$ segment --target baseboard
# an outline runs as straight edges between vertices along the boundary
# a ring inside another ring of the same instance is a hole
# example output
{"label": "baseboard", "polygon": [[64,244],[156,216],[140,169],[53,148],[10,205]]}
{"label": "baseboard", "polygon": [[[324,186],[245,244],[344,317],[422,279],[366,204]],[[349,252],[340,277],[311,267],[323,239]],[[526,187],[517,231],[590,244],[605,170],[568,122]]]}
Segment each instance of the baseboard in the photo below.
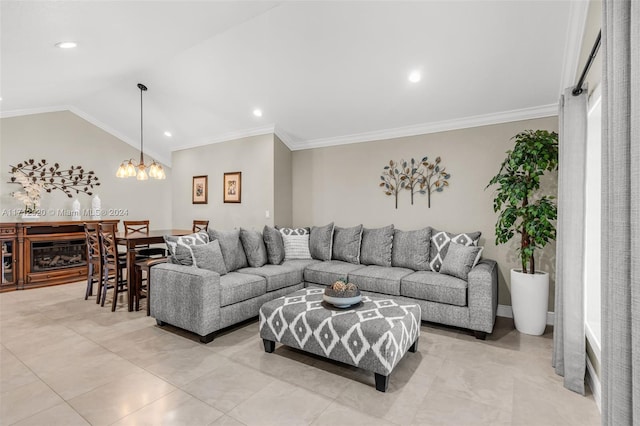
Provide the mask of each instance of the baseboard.
{"label": "baseboard", "polygon": [[591,389],[598,409],[601,413],[601,385],[600,381],[590,360],[589,357],[586,357],[586,363],[587,367],[586,378],[587,383]]}
{"label": "baseboard", "polygon": [[[512,306],[508,305],[501,305],[499,304],[497,308],[497,316],[509,318],[513,318]],[[547,312],[547,316],[546,323],[548,325],[554,325],[554,312]]]}

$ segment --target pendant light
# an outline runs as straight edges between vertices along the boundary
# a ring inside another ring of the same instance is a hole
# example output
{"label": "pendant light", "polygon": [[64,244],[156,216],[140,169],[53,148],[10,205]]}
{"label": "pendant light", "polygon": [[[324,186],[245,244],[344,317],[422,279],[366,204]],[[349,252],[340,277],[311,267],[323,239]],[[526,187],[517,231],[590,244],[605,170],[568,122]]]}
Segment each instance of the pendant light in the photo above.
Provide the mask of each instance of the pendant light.
{"label": "pendant light", "polygon": [[126,160],[122,162],[117,171],[116,176],[120,178],[136,177],[139,180],[148,180],[149,177],[162,180],[166,178],[166,176],[162,165],[153,160],[150,166],[148,168],[144,163],[143,140],[143,92],[147,91],[147,87],[139,82],[137,86],[140,90],[140,108],[141,112],[140,117],[140,159],[138,163],[133,159]]}

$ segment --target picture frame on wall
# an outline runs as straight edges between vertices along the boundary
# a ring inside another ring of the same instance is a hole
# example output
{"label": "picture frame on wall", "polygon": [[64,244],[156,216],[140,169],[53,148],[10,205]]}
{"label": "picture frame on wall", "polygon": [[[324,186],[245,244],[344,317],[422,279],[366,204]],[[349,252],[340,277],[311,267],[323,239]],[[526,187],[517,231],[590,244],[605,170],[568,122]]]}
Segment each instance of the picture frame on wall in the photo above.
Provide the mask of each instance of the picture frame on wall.
{"label": "picture frame on wall", "polygon": [[242,177],[240,172],[231,172],[227,173],[224,173],[223,184],[223,199],[224,203],[241,203]]}
{"label": "picture frame on wall", "polygon": [[192,184],[192,204],[208,204],[208,175],[202,175],[200,176],[194,176]]}

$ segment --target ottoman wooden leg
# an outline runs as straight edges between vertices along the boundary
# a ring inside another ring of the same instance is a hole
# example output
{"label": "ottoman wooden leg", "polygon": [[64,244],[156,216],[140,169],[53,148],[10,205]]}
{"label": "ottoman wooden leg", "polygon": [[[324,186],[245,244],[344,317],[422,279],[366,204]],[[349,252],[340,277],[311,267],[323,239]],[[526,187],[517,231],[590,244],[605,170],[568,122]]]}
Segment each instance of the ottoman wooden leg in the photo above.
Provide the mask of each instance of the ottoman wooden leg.
{"label": "ottoman wooden leg", "polygon": [[376,390],[382,392],[386,392],[388,388],[389,380],[389,376],[382,375],[375,372],[375,376]]}
{"label": "ottoman wooden leg", "polygon": [[200,343],[207,344],[213,341],[215,337],[215,331],[204,336],[199,336]]}
{"label": "ottoman wooden leg", "polygon": [[418,343],[419,339],[416,339],[409,349],[408,350],[413,353],[417,352],[418,348]]}
{"label": "ottoman wooden leg", "polygon": [[273,353],[275,349],[275,341],[267,340],[268,339],[263,339],[263,343],[265,352],[269,353]]}

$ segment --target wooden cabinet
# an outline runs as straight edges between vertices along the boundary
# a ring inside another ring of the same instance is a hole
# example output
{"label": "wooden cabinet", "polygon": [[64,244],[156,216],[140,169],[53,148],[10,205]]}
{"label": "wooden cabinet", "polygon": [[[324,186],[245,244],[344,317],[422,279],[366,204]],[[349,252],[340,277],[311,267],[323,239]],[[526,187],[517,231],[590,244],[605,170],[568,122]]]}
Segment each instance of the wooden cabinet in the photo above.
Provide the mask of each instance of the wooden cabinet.
{"label": "wooden cabinet", "polygon": [[105,222],[118,224],[118,220],[104,220],[106,221],[58,222],[30,222],[0,223],[0,239],[2,243],[2,283],[0,291],[4,291],[61,284],[80,281],[86,278],[87,271],[86,256],[86,243],[84,231],[84,222]]}

